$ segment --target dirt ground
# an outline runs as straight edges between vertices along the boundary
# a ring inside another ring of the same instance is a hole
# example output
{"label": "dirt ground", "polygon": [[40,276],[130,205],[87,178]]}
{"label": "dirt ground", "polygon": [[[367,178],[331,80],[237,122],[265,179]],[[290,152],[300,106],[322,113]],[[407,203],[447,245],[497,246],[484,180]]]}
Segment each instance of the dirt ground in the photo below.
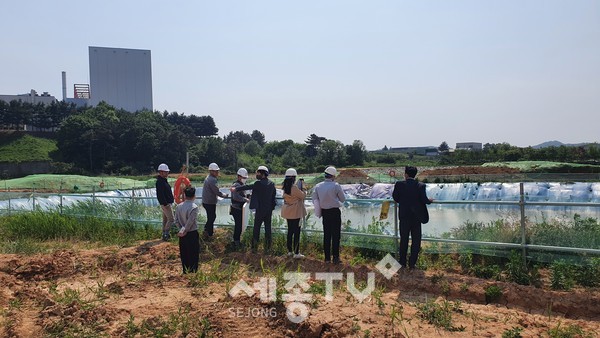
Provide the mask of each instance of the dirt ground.
{"label": "dirt ground", "polygon": [[427,169],[424,170],[419,173],[419,177],[435,176],[458,175],[485,175],[508,174],[513,174],[521,172],[517,168],[501,167],[493,167],[471,166],[460,166],[458,167],[437,168]]}
{"label": "dirt ground", "polygon": [[[303,260],[246,252],[228,252],[225,247],[226,235],[220,232],[218,241],[203,244],[200,271],[196,274],[182,275],[176,242],[147,241],[128,248],[71,248],[34,256],[0,255],[0,335],[4,337],[77,336],[144,337],[148,336],[183,337],[190,336],[241,337],[499,337],[510,329],[521,328],[522,337],[548,337],[549,330],[559,327],[579,327],[587,336],[596,337],[600,329],[600,291],[596,289],[577,289],[566,292],[479,279],[461,274],[457,271],[400,271],[388,281],[373,265],[361,264],[329,265],[314,257],[307,257]],[[307,303],[309,311],[308,317],[300,323],[291,322],[286,315],[286,302],[260,302],[259,295],[231,297],[228,292],[241,278],[251,286],[263,276],[281,276],[284,271],[309,273],[313,299]],[[420,314],[419,308],[430,299],[451,309],[451,323],[444,328],[435,326]],[[354,272],[359,289],[365,288],[368,272],[375,272],[375,289],[361,303],[345,289],[349,274]],[[333,299],[329,301],[318,290],[324,290],[323,282],[315,280],[318,272],[341,272],[344,284],[334,281]],[[493,283],[503,289],[499,301],[486,305],[484,289]],[[350,262],[352,257],[342,256],[343,262]]]}

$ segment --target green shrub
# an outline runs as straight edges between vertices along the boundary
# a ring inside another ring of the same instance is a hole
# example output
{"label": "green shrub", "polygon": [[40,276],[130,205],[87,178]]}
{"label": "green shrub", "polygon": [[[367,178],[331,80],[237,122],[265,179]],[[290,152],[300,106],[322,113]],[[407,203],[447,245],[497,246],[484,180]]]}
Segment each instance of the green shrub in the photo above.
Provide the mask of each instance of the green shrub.
{"label": "green shrub", "polygon": [[128,244],[138,240],[155,238],[159,237],[159,229],[150,227],[146,224],[138,225],[128,220],[110,220],[85,216],[80,218],[75,216],[61,214],[57,212],[38,212],[17,214],[0,218],[0,232],[6,241],[17,241],[36,240],[40,241],[57,240],[77,240],[97,242],[108,244]]}
{"label": "green shrub", "polygon": [[575,273],[574,277],[577,283],[582,286],[587,287],[595,287],[600,286],[600,258],[593,258],[589,260],[588,264],[579,265],[575,266]]}
{"label": "green shrub", "polygon": [[500,299],[503,293],[500,287],[496,285],[491,285],[485,288],[485,294],[486,304],[498,302]]}
{"label": "green shrub", "polygon": [[556,327],[552,328],[548,331],[549,338],[564,338],[587,337],[594,337],[594,335],[590,333],[586,333],[582,328],[577,325],[561,326],[561,323],[558,323]]}
{"label": "green shrub", "polygon": [[505,266],[506,270],[504,271],[506,276],[509,281],[514,282],[521,285],[531,285],[531,280],[527,266],[523,264],[522,257],[520,253],[516,251],[512,251],[510,255],[509,260]]}
{"label": "green shrub", "polygon": [[502,334],[502,338],[520,338],[522,337],[521,333],[523,330],[523,328],[519,327],[513,327],[513,328],[505,330]]}
{"label": "green shrub", "polygon": [[421,304],[417,304],[417,315],[434,326],[443,328],[449,331],[464,331],[465,327],[462,326],[458,327],[453,326],[452,321],[452,311],[460,311],[460,306],[455,303],[453,304],[448,301],[444,301],[440,304],[430,301]]}
{"label": "green shrub", "polygon": [[574,286],[575,282],[574,278],[575,270],[573,266],[569,264],[564,261],[557,261],[552,264],[550,268],[551,270],[551,287],[556,290],[570,290]]}

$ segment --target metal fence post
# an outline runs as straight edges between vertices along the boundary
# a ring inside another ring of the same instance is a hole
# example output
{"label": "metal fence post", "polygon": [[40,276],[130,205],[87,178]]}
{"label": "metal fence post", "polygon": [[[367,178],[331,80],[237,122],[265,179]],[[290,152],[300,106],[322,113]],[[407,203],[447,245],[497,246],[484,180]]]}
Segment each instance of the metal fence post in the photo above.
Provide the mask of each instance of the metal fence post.
{"label": "metal fence post", "polygon": [[60,203],[59,206],[60,214],[63,214],[63,197],[62,192],[63,186],[63,182],[62,179],[60,183],[59,196]]}
{"label": "metal fence post", "polygon": [[7,189],[9,195],[8,200],[8,214],[10,217],[11,213],[11,195],[10,188]]}
{"label": "metal fence post", "polygon": [[524,183],[522,182],[519,183],[520,193],[519,204],[520,210],[520,214],[521,236],[521,240],[522,254],[523,264],[526,268],[527,261],[526,238],[526,232],[525,209],[525,204]]}
{"label": "metal fence post", "polygon": [[95,217],[97,215],[96,210],[96,197],[95,193],[96,193],[95,185],[93,185],[92,188],[92,213]]}
{"label": "metal fence post", "polygon": [[399,241],[399,233],[398,221],[399,223],[398,216],[398,205],[395,201],[394,203],[394,230],[395,236],[394,234],[396,249],[396,251],[394,252],[398,253],[400,252]]}
{"label": "metal fence post", "polygon": [[35,211],[35,183],[33,184],[32,193],[32,211]]}

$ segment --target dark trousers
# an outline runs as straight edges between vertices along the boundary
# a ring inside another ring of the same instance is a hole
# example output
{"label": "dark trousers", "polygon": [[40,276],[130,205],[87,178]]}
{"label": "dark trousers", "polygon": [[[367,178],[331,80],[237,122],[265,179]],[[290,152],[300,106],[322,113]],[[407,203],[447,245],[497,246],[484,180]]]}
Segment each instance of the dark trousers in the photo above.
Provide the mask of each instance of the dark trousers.
{"label": "dark trousers", "polygon": [[409,238],[409,233],[412,240],[410,253],[410,257],[408,263],[408,267],[414,268],[416,264],[421,247],[422,230],[421,223],[417,220],[415,216],[411,214],[405,218],[399,218],[400,243],[399,262],[402,266],[406,266],[407,260],[407,254]]}
{"label": "dark trousers", "polygon": [[193,273],[197,272],[198,268],[199,256],[199,235],[197,230],[188,232],[184,237],[179,237],[179,248],[183,271],[183,273]]}
{"label": "dark trousers", "polygon": [[340,243],[341,233],[341,212],[339,208],[334,208],[330,209],[322,209],[323,224],[324,238],[323,244],[324,250],[325,261],[331,261],[331,253],[333,256],[334,261],[339,260]]}
{"label": "dark trousers", "polygon": [[287,246],[288,252],[292,252],[297,255],[299,252],[300,230],[301,232],[300,223],[300,219],[288,219],[287,222],[288,227],[287,240]]}
{"label": "dark trousers", "polygon": [[233,239],[234,242],[239,242],[240,240],[242,229],[242,209],[239,209],[231,207],[230,210],[230,215],[232,215],[234,220],[234,224]]}
{"label": "dark trousers", "polygon": [[271,250],[272,236],[271,227],[272,221],[271,219],[272,215],[272,211],[266,213],[261,213],[257,212],[255,215],[253,230],[252,249],[256,249],[260,238],[260,229],[263,222],[265,226],[265,247],[264,245],[265,250]]}
{"label": "dark trousers", "polygon": [[207,219],[206,223],[204,227],[204,232],[208,234],[209,236],[213,236],[214,230],[214,223],[216,219],[216,205],[214,204],[206,204],[204,203],[202,204],[207,214]]}

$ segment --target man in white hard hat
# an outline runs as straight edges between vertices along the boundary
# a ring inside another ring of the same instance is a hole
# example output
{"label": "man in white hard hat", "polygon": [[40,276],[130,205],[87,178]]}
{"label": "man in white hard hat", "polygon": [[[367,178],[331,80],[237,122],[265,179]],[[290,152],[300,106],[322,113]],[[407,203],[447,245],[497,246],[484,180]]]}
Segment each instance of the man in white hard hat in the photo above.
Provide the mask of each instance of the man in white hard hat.
{"label": "man in white hard hat", "polygon": [[204,182],[202,194],[202,204],[207,214],[207,220],[204,227],[203,238],[208,239],[212,238],[214,231],[214,223],[216,219],[216,205],[218,201],[218,197],[225,198],[229,195],[221,192],[217,186],[220,169],[216,163],[210,163],[208,167],[209,173]]}
{"label": "man in white hard hat", "polygon": [[171,227],[174,222],[174,218],[172,209],[172,205],[174,201],[173,193],[167,179],[170,171],[166,163],[162,163],[157,167],[158,174],[156,182],[156,195],[160,205],[162,213],[162,240],[166,241],[170,240],[170,236],[169,232]]}
{"label": "man in white hard hat", "polygon": [[[250,200],[245,196],[243,191],[237,192],[232,192],[231,200],[230,215],[232,215],[234,219],[233,246],[236,250],[241,247],[241,243],[240,239],[242,230],[242,215],[244,203],[248,202]],[[237,172],[237,180],[232,184],[232,188],[236,188],[244,185],[248,177],[248,171],[244,168],[240,168]]]}
{"label": "man in white hard hat", "polygon": [[250,200],[250,209],[256,210],[255,215],[253,229],[252,250],[256,252],[260,236],[260,227],[264,222],[265,228],[265,252],[270,252],[272,240],[271,225],[271,221],[272,213],[276,205],[276,191],[274,183],[268,179],[269,171],[267,167],[261,164],[256,171],[256,177],[257,181],[252,185],[246,185],[234,188],[235,187],[230,188],[232,192],[237,192],[252,189],[252,196]]}
{"label": "man in white hard hat", "polygon": [[334,181],[337,171],[335,167],[330,166],[325,169],[325,180],[315,186],[312,196],[313,202],[315,206],[315,213],[323,216],[323,230],[324,236],[323,243],[325,262],[331,262],[331,256],[333,256],[333,264],[340,264],[341,217],[340,208],[345,201],[345,195],[340,185]]}

